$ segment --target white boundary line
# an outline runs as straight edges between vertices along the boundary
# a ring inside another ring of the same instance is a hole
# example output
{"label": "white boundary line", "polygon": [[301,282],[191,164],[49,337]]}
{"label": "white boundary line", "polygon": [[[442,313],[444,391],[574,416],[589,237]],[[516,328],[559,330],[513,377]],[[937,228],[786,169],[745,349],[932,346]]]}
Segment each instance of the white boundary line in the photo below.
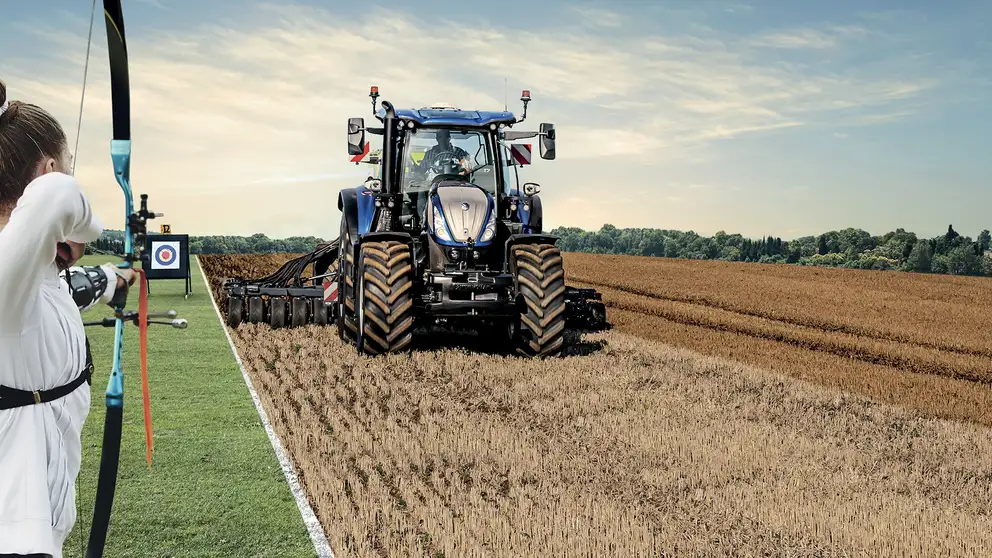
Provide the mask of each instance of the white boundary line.
{"label": "white boundary line", "polygon": [[198,255],[194,255],[204,281],[204,287],[212,303],[226,337],[240,369],[262,423],[272,445],[287,481],[291,489],[315,549],[319,558],[335,558],[323,529],[315,515],[300,485],[291,461],[285,452],[272,427],[251,380],[245,369],[212,293],[209,281],[205,274],[199,261]]}

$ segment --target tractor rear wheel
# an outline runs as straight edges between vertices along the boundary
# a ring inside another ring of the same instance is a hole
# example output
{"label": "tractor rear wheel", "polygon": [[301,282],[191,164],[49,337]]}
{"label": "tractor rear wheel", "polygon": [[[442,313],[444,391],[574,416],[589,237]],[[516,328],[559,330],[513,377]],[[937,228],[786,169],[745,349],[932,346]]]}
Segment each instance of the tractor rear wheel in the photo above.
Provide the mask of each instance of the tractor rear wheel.
{"label": "tractor rear wheel", "polygon": [[260,296],[254,296],[249,298],[248,311],[248,321],[251,323],[261,323],[264,319],[264,303]]}
{"label": "tractor rear wheel", "polygon": [[235,297],[233,296],[228,298],[227,305],[227,321],[229,326],[236,329],[241,323],[243,318],[244,304],[244,299],[240,297]]}
{"label": "tractor rear wheel", "polygon": [[270,308],[270,325],[274,328],[281,328],[285,326],[286,322],[286,307],[287,301],[281,297],[274,297],[269,300]]}
{"label": "tractor rear wheel", "polygon": [[516,352],[527,357],[542,357],[554,355],[560,352],[563,346],[566,314],[565,283],[563,261],[559,247],[547,244],[525,244],[512,247],[513,268],[515,272],[518,292],[524,306],[515,340]]}
{"label": "tractor rear wheel", "polygon": [[371,354],[398,352],[409,346],[412,336],[414,320],[413,313],[413,287],[414,271],[412,254],[409,245],[396,241],[387,240],[380,242],[369,242],[361,246],[358,268],[360,272],[357,298],[359,334],[356,343],[359,351]]}

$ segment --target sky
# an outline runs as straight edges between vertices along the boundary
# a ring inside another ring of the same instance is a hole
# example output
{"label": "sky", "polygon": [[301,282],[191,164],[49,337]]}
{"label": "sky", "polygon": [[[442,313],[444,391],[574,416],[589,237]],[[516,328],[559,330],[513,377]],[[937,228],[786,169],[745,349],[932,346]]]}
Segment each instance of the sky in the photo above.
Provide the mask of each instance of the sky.
{"label": "sky", "polygon": [[[369,87],[377,84],[383,100],[412,109],[442,101],[466,109],[521,111],[520,90],[532,91],[527,121],[514,129],[536,129],[540,122],[555,123],[558,158],[547,162],[536,155],[522,176],[541,185],[546,227],[646,227],[793,238],[852,226],[878,234],[900,227],[930,238],[953,228],[972,237],[992,225],[992,3],[985,0],[857,2],[666,0],[452,2],[439,0],[407,2],[200,0],[123,0],[131,79],[134,192],[149,194],[149,206],[177,233],[336,237],[340,215],[335,204],[339,190],[360,184],[368,169],[348,162],[345,122],[352,116],[372,120]],[[75,146],[91,7],[87,0],[0,0],[0,78],[7,83],[9,98],[36,103],[56,115]],[[122,228],[122,199],[110,163],[111,104],[104,21],[97,5],[75,173],[107,228]]]}

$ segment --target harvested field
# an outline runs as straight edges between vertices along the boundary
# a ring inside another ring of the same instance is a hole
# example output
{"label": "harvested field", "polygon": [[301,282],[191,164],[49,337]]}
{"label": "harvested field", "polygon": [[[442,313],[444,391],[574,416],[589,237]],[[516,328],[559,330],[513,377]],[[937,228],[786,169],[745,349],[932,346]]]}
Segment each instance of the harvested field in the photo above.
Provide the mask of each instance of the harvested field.
{"label": "harvested field", "polygon": [[[992,464],[990,362],[987,347],[991,281],[712,262],[689,262],[567,254],[568,283],[603,290],[616,331],[586,336],[564,358],[536,361],[448,349],[369,359],[342,345],[334,328],[271,329],[246,323],[231,334],[338,556],[713,556],[717,555],[890,556],[992,556]],[[214,291],[233,265],[245,276],[271,273],[287,256],[200,256]],[[651,339],[760,366],[754,367],[654,343]],[[947,316],[948,307],[965,312],[967,317]],[[914,302],[899,299],[903,287]]]}
{"label": "harvested field", "polygon": [[992,280],[983,278],[753,264],[580,254],[567,254],[567,271],[570,284],[595,287],[605,294],[611,322],[623,332],[770,369],[813,382],[854,392],[931,415],[992,425]]}

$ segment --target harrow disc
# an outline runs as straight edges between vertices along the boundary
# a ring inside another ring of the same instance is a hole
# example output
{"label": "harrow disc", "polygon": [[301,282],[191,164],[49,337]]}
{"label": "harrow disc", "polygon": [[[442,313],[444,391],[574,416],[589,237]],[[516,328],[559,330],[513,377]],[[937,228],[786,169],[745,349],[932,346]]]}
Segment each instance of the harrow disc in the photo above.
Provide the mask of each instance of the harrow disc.
{"label": "harrow disc", "polygon": [[244,308],[244,300],[240,297],[232,297],[234,296],[228,298],[227,305],[227,321],[229,326],[233,328],[237,327],[242,323]]}
{"label": "harrow disc", "polygon": [[281,297],[277,297],[269,300],[270,312],[270,325],[274,328],[281,328],[286,325],[287,301]]}
{"label": "harrow disc", "polygon": [[314,301],[314,322],[319,325],[327,325],[329,322],[329,310],[327,305],[323,301]]}
{"label": "harrow disc", "polygon": [[265,314],[264,302],[261,297],[256,296],[249,298],[248,311],[248,321],[251,323],[260,323],[264,320]]}
{"label": "harrow disc", "polygon": [[305,325],[308,319],[308,310],[306,297],[292,297],[292,327],[299,327]]}

